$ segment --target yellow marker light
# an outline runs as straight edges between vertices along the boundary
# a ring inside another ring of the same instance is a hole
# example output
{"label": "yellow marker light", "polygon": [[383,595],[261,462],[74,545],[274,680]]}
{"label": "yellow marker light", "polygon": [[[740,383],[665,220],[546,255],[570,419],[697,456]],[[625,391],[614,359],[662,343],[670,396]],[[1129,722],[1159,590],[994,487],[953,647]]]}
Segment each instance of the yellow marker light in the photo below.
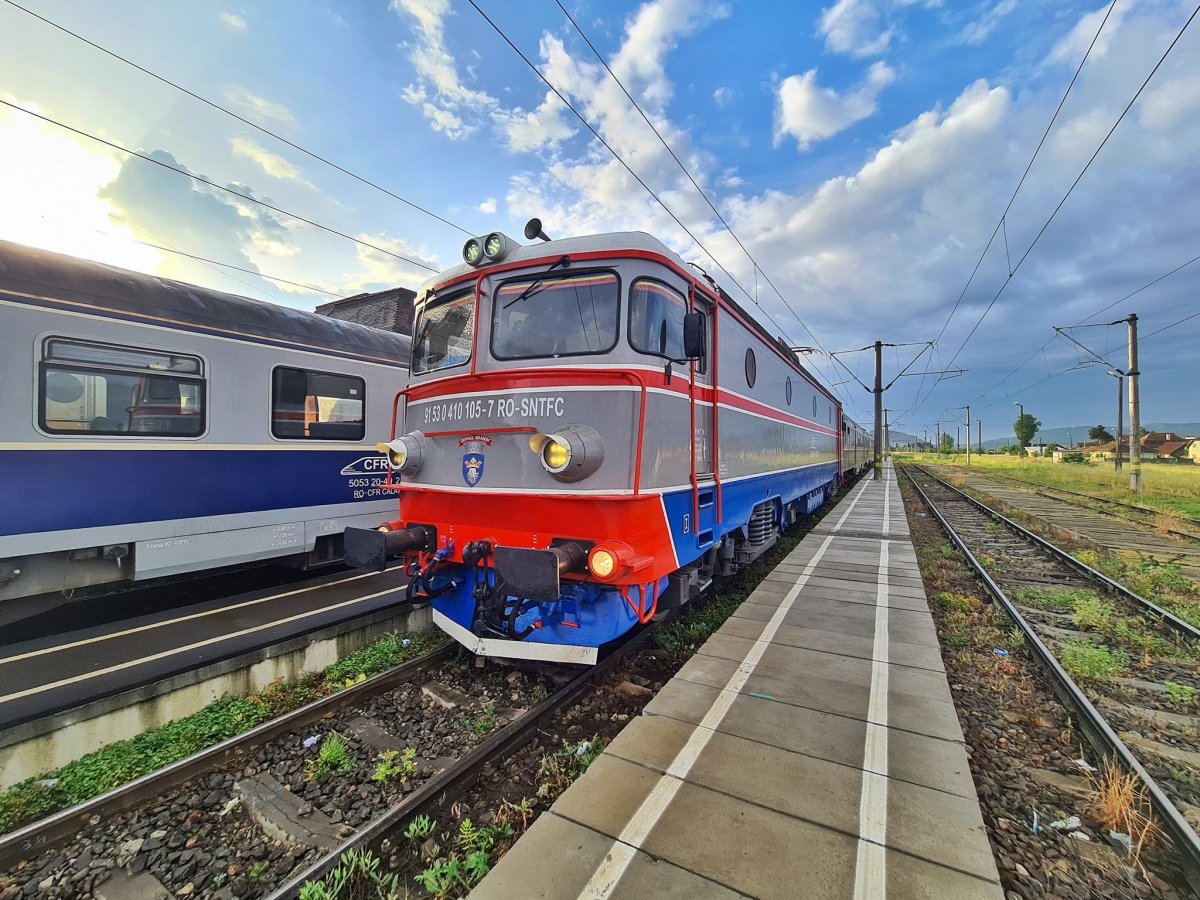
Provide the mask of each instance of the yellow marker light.
{"label": "yellow marker light", "polygon": [[542,457],[545,464],[550,471],[555,472],[560,471],[567,466],[571,458],[571,452],[569,447],[554,440],[548,440],[542,450]]}
{"label": "yellow marker light", "polygon": [[390,464],[393,468],[402,468],[407,460],[408,454],[408,450],[404,443],[399,439],[389,443],[377,443],[376,448],[379,452],[387,456]]}
{"label": "yellow marker light", "polygon": [[595,576],[603,579],[611,576],[616,567],[616,560],[612,553],[604,549],[595,549],[589,560],[589,568]]}

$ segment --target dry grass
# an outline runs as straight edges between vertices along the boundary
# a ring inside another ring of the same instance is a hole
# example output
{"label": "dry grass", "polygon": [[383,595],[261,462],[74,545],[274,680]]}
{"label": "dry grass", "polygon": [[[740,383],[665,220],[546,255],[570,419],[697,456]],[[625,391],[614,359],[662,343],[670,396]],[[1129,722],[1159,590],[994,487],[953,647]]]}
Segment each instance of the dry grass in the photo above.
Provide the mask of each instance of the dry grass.
{"label": "dry grass", "polygon": [[1149,798],[1136,775],[1126,772],[1110,761],[1104,761],[1099,772],[1091,777],[1094,793],[1088,813],[1109,830],[1129,835],[1133,844],[1132,858],[1140,864],[1140,856],[1143,848],[1152,845],[1162,833],[1160,827],[1153,821]]}

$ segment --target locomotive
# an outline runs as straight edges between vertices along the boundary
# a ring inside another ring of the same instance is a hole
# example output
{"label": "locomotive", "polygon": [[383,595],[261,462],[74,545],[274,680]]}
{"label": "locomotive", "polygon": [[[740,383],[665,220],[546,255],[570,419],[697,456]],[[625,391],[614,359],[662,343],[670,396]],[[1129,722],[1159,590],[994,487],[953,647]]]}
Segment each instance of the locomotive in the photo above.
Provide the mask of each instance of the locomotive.
{"label": "locomotive", "polygon": [[720,287],[649,234],[625,232],[550,240],[536,218],[525,227],[527,246],[497,231],[465,242],[462,263],[429,279],[417,292],[409,383],[395,396],[391,439],[378,445],[391,467],[386,487],[399,493],[399,517],[375,529],[348,528],[344,536],[348,563],[380,569],[390,557],[406,557],[412,599],[432,602],[434,623],[478,655],[592,664],[603,644],[702,595],[713,580],[753,561],[774,544],[781,530],[826,502],[841,481],[870,463],[867,432],[844,417],[839,403],[806,369],[785,342],[772,336]]}

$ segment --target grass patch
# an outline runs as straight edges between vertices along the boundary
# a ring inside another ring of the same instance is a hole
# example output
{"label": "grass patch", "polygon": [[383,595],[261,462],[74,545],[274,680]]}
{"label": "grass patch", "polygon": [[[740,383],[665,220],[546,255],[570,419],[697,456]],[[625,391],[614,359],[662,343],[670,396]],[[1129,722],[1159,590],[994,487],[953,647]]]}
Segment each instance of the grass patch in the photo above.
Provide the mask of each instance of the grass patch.
{"label": "grass patch", "polygon": [[1092,644],[1086,641],[1068,640],[1061,645],[1058,655],[1061,663],[1068,673],[1077,680],[1109,680],[1119,677],[1126,671],[1127,661],[1124,653],[1112,650],[1105,646]]}
{"label": "grass patch", "polygon": [[282,714],[342,688],[347,680],[372,675],[433,650],[447,640],[439,631],[389,635],[327,668],[324,672],[274,684],[245,698],[227,696],[217,699],[194,714],[88,754],[57,770],[23,781],[0,794],[0,833],[6,833],[23,825],[85,801],[247,731]]}
{"label": "grass patch", "polygon": [[1074,599],[1072,603],[1072,621],[1078,627],[1107,633],[1111,630],[1115,613],[1115,608],[1114,604],[1102,600],[1098,597],[1089,597],[1081,596]]}
{"label": "grass patch", "polygon": [[1099,595],[1092,589],[1047,588],[1031,586],[1012,590],[1009,597],[1019,604],[1038,609],[1057,612],[1072,613],[1077,603],[1099,602]]}
{"label": "grass patch", "polygon": [[950,592],[941,592],[934,597],[934,603],[943,609],[960,611],[966,613],[978,611],[982,606],[982,601],[974,596]]}

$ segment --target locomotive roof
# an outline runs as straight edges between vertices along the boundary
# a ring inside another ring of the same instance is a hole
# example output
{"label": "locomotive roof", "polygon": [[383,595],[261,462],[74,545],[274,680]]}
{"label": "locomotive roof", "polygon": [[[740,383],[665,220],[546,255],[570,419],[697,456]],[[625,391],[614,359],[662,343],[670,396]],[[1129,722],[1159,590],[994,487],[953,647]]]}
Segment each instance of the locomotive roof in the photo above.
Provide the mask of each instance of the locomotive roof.
{"label": "locomotive roof", "polygon": [[217,328],[246,335],[285,341],[301,340],[346,353],[387,358],[407,366],[411,341],[409,337],[274,304],[13,243],[0,240],[0,289],[95,304],[98,300],[106,309],[135,315],[165,317],[196,326]]}
{"label": "locomotive roof", "polygon": [[[654,253],[665,257],[685,271],[689,265],[677,254],[656,238],[644,232],[628,232],[617,232],[560,239],[524,245],[505,235],[509,245],[516,248],[508,252],[500,262],[506,265],[516,262],[579,253],[634,250]],[[781,338],[772,335],[760,322],[718,285],[713,284],[715,292],[751,326],[763,340],[774,347],[794,366],[833,401],[840,406],[840,402],[800,361],[798,357]],[[475,272],[486,271],[488,266],[474,267],[464,263],[430,277],[419,288],[415,302],[421,301],[426,293],[438,284]]]}

